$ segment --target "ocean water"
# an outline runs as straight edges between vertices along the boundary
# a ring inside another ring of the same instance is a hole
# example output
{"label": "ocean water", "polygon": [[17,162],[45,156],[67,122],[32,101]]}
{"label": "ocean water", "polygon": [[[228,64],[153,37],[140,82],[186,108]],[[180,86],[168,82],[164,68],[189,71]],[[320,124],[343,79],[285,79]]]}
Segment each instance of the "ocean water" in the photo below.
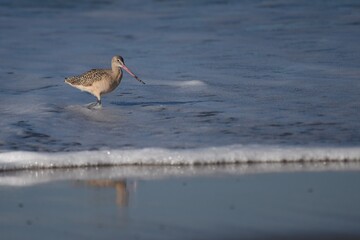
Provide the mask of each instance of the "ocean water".
{"label": "ocean water", "polygon": [[[360,3],[355,0],[312,0],[260,0],[248,1],[216,0],[186,1],[136,0],[129,2],[107,0],[97,1],[82,1],[2,0],[0,7],[0,170],[58,167],[109,165],[172,165],[217,164],[221,163],[330,161],[337,162],[360,160]],[[94,97],[64,84],[64,77],[80,74],[92,68],[108,68],[113,55],[122,55],[128,67],[147,83],[142,85],[125,73],[121,85],[113,92],[103,97],[103,109],[91,110],[84,105],[96,101]]]}

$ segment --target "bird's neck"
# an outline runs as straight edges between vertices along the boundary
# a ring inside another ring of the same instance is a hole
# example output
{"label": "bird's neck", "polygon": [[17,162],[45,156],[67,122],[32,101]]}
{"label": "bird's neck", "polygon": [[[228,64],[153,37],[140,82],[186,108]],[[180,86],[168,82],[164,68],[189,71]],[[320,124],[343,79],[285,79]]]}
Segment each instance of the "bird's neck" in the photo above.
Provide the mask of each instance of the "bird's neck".
{"label": "bird's neck", "polygon": [[120,79],[122,75],[122,71],[121,68],[118,67],[114,65],[112,65],[112,74],[115,79],[118,80]]}

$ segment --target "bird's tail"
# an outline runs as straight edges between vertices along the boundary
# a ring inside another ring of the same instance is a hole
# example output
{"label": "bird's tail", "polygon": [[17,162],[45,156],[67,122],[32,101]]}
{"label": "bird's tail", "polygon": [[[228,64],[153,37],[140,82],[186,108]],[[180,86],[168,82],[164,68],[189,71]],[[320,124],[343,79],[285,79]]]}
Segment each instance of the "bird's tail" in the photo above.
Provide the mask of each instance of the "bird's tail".
{"label": "bird's tail", "polygon": [[71,80],[70,82],[71,78],[65,78],[64,82],[71,85]]}

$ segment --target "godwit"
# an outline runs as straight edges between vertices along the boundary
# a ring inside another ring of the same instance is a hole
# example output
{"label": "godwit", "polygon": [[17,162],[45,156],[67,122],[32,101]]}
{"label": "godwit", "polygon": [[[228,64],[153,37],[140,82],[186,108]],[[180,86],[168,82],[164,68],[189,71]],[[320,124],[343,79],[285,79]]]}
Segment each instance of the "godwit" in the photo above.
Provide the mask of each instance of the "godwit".
{"label": "godwit", "polygon": [[131,72],[129,68],[125,65],[124,60],[121,56],[113,56],[111,63],[111,69],[93,69],[80,75],[67,78],[65,78],[65,82],[73,87],[80,89],[82,91],[88,92],[93,95],[97,98],[97,102],[86,105],[89,107],[101,107],[101,96],[112,91],[120,84],[123,75],[122,68],[126,71],[133,77],[141,83],[145,84],[142,80],[138,78],[135,74]]}

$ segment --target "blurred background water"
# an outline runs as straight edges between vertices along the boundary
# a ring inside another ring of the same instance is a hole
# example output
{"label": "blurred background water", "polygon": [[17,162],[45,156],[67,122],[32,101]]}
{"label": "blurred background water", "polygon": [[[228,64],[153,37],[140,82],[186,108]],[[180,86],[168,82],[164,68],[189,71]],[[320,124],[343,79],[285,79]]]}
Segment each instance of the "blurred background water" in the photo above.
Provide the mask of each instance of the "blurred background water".
{"label": "blurred background water", "polygon": [[[0,151],[66,152],[70,151],[157,147],[173,149],[187,149],[238,144],[317,146],[358,146],[360,142],[360,44],[360,3],[356,0],[311,1],[301,0],[270,0],[238,1],[232,0],[172,1],[152,0],[117,1],[105,0],[81,1],[1,0],[0,8]],[[145,81],[147,85],[141,85],[125,73],[120,87],[103,98],[103,108],[99,110],[88,110],[84,105],[95,100],[93,96],[83,93],[64,84],[64,78],[82,73],[92,68],[108,68],[112,55],[122,55],[129,68]]]}

